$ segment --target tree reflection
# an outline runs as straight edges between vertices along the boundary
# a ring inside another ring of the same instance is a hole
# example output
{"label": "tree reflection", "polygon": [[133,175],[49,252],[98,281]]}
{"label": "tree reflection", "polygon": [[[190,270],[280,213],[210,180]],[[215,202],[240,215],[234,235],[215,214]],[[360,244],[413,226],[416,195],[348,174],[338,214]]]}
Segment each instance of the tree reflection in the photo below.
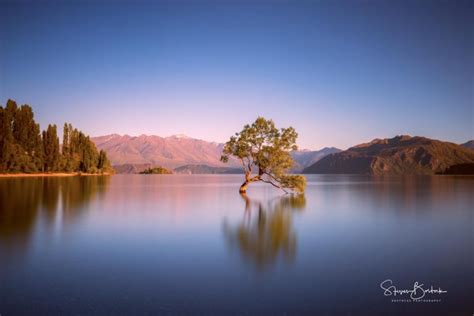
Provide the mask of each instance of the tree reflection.
{"label": "tree reflection", "polygon": [[252,263],[260,270],[272,265],[280,258],[286,262],[290,262],[294,259],[296,252],[297,237],[293,227],[292,219],[294,212],[304,210],[306,203],[305,195],[289,195],[270,200],[265,203],[258,201],[253,201],[246,195],[242,195],[245,205],[244,217],[236,227],[233,227],[224,221],[224,231],[228,244],[231,249],[238,249],[243,259]]}
{"label": "tree reflection", "polygon": [[16,178],[0,179],[0,249],[6,249],[17,250],[23,248],[27,245],[34,228],[40,217],[44,217],[46,224],[51,224],[60,209],[63,213],[63,219],[73,218],[80,213],[79,208],[106,190],[110,177],[104,176],[91,176],[89,177],[74,177]]}

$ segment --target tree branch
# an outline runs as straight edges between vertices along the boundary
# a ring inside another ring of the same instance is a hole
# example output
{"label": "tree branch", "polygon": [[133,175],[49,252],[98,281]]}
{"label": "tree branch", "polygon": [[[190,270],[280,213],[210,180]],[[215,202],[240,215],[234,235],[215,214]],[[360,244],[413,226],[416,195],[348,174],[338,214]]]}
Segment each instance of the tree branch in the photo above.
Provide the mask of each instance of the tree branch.
{"label": "tree branch", "polygon": [[244,173],[248,173],[247,172],[243,158],[240,158],[240,162],[241,161]]}
{"label": "tree branch", "polygon": [[281,182],[279,180],[274,177],[274,176],[267,172],[262,172],[267,175],[274,180],[278,182]]}
{"label": "tree branch", "polygon": [[271,181],[262,179],[260,179],[260,181],[271,184],[272,185],[277,188],[283,190],[286,194],[290,193],[282,187],[276,184]]}
{"label": "tree branch", "polygon": [[255,176],[248,181],[252,182],[259,181],[261,180],[261,177],[258,175],[256,176]]}
{"label": "tree branch", "polygon": [[249,157],[248,159],[247,157],[248,161],[248,167],[250,174],[252,170],[252,165]]}

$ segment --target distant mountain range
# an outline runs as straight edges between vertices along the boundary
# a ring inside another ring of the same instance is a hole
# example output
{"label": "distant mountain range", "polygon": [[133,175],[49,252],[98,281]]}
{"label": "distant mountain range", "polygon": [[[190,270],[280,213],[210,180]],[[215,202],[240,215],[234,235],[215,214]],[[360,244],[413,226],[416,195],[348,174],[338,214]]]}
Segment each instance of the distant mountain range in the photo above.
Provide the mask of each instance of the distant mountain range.
{"label": "distant mountain range", "polygon": [[323,149],[316,151],[304,150],[291,152],[295,163],[293,169],[292,167],[292,172],[299,173],[303,171],[307,167],[312,165],[321,159],[328,155],[336,153],[341,152],[341,150],[337,148],[333,147],[324,147]]}
{"label": "distant mountain range", "polygon": [[467,142],[460,145],[466,148],[473,149],[474,151],[474,140],[471,140]]}
{"label": "distant mountain range", "polygon": [[[173,173],[239,173],[240,165],[236,159],[230,159],[229,163],[225,164],[220,161],[223,145],[222,143],[210,142],[181,135],[166,137],[144,135],[135,136],[113,134],[108,136],[93,137],[92,140],[98,148],[106,151],[108,157],[117,173],[138,173],[148,168],[159,166],[170,169],[174,169]],[[322,150],[316,151],[305,150],[292,152],[295,162],[295,166],[291,171],[297,173],[329,154],[341,151],[336,148],[323,148]]]}
{"label": "distant mountain range", "polygon": [[186,165],[184,166],[178,167],[173,170],[173,173],[180,174],[243,174],[243,172],[242,168],[220,167],[214,167],[206,165]]}
{"label": "distant mountain range", "polygon": [[[474,151],[472,147],[474,140],[461,145],[422,137],[414,137],[403,135],[388,139],[375,139],[371,142],[358,145],[341,152],[332,154],[325,157],[303,170],[303,173],[315,173],[326,174],[330,173],[361,174],[372,174],[376,175],[387,174],[397,175],[406,174],[429,174],[443,173],[448,170],[448,174],[453,170],[469,170],[468,166],[474,163]],[[462,166],[462,168],[451,168],[458,165]]]}
{"label": "distant mountain range", "polygon": [[133,165],[139,168],[153,166],[161,166],[170,169],[183,165],[196,164],[204,164],[212,166],[236,166],[236,161],[230,161],[228,165],[224,165],[220,160],[223,144],[216,143],[192,138],[181,135],[166,137],[142,135],[134,137],[127,135],[120,135],[115,134],[92,138],[98,148],[105,150],[112,165]]}
{"label": "distant mountain range", "polygon": [[[370,142],[357,145],[343,151],[333,147],[327,147],[317,151],[304,150],[291,152],[296,164],[290,172],[297,173],[323,173],[370,174],[378,175],[383,174],[411,174],[462,173],[466,170],[471,170],[474,163],[474,139],[461,145],[422,137],[403,135],[387,139],[375,139]],[[138,173],[148,168],[160,166],[171,170],[175,173],[188,174],[205,174],[240,173],[240,163],[234,159],[225,164],[220,161],[223,144],[201,140],[181,135],[166,137],[141,135],[136,137],[125,135],[110,135],[92,138],[99,149],[105,150],[117,173]]]}

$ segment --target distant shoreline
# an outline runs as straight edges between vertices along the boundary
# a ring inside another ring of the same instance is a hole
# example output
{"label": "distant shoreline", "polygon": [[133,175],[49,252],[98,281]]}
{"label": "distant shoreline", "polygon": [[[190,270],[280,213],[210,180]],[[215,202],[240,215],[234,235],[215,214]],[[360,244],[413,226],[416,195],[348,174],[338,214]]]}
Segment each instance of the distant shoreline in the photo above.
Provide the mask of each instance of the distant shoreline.
{"label": "distant shoreline", "polygon": [[110,173],[103,173],[99,174],[87,173],[80,173],[76,172],[74,173],[30,173],[4,174],[0,174],[0,178],[22,177],[61,177],[80,176],[102,176],[113,175]]}

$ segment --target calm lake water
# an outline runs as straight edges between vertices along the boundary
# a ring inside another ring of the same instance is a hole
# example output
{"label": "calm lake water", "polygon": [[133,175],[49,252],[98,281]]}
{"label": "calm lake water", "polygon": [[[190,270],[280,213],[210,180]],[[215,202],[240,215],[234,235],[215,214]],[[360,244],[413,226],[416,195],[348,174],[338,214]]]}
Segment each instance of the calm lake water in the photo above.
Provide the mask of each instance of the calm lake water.
{"label": "calm lake water", "polygon": [[[0,179],[0,312],[2,316],[32,314],[62,315],[203,314],[328,314],[332,315],[427,314],[472,315],[474,308],[473,227],[474,177],[431,177],[381,178],[365,176],[308,175],[308,187],[304,198],[285,195],[267,185],[251,185],[246,198],[238,195],[241,175],[168,176],[164,175],[117,175],[112,177],[25,178]],[[380,283],[390,278],[398,289],[413,289],[414,281],[448,292],[440,294],[426,294],[424,298],[437,301],[397,302],[392,299],[408,299],[410,295],[385,296]]]}

